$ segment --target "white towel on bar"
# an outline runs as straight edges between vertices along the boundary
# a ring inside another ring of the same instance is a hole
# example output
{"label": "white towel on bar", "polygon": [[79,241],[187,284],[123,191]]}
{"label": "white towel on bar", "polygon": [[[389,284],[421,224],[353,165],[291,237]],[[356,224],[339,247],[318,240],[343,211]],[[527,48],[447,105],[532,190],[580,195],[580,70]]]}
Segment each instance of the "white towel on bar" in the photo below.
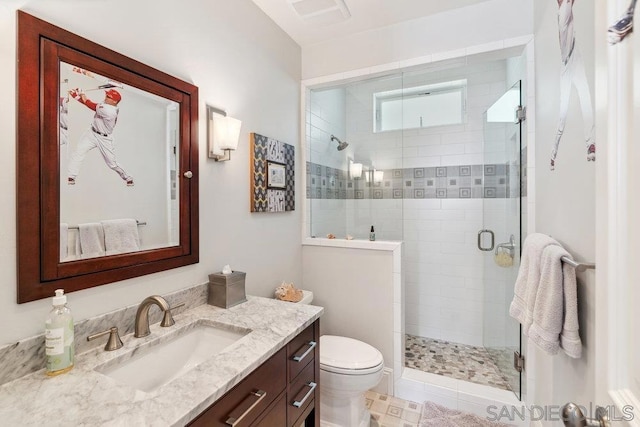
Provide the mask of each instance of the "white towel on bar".
{"label": "white towel on bar", "polygon": [[530,326],[533,322],[533,316],[536,297],[537,292],[540,281],[540,266],[543,250],[550,245],[554,245],[559,246],[559,243],[549,236],[544,234],[537,233],[533,233],[528,235],[524,242],[520,265],[514,289],[514,296],[510,306],[509,312],[512,317],[522,324],[524,335],[528,336]]}
{"label": "white towel on bar", "polygon": [[140,250],[140,245],[137,221],[134,219],[117,219],[101,221],[104,229],[105,237],[105,247],[107,255],[111,255],[136,251]]}
{"label": "white towel on bar", "polygon": [[79,230],[81,258],[90,258],[104,256],[105,252],[104,233],[102,224],[98,223],[83,223],[78,225]]}
{"label": "white towel on bar", "polygon": [[556,354],[561,347],[567,355],[573,358],[580,358],[582,348],[579,333],[576,276],[574,267],[565,264],[561,261],[562,256],[571,258],[570,254],[561,246],[550,245],[544,249],[541,262],[541,275],[536,297],[533,315],[533,323],[529,330],[529,338],[539,347],[550,355]]}
{"label": "white towel on bar", "polygon": [[60,223],[59,247],[59,258],[61,262],[65,261],[68,256],[68,240],[69,236],[68,225],[67,223]]}

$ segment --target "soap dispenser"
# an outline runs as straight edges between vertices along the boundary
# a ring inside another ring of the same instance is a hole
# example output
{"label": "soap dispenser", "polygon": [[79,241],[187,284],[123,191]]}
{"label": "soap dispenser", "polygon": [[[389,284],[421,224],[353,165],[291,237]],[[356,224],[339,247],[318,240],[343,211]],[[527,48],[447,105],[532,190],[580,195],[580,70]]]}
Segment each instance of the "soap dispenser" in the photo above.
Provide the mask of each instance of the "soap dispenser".
{"label": "soap dispenser", "polygon": [[375,232],[374,227],[372,224],[370,231],[369,240],[371,241],[375,241]]}
{"label": "soap dispenser", "polygon": [[74,362],[74,328],[73,319],[70,309],[66,306],[67,299],[62,289],[55,290],[55,296],[52,301],[53,307],[45,323],[45,344],[46,366],[46,374],[50,376],[58,375],[69,371],[73,368]]}

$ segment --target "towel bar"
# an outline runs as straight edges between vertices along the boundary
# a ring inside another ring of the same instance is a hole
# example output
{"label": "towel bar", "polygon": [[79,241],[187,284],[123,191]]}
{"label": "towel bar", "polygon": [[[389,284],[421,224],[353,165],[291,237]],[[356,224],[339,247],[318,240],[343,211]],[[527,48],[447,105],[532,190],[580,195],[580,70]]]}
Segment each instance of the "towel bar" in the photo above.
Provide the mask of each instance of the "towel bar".
{"label": "towel bar", "polygon": [[[68,229],[71,230],[78,230],[79,228],[79,226],[69,226]],[[138,226],[143,226],[148,224],[145,222],[136,221]]]}
{"label": "towel bar", "polygon": [[561,259],[564,263],[568,264],[576,269],[576,271],[584,271],[587,269],[594,269],[596,268],[595,263],[583,263],[577,262],[565,256],[564,255]]}

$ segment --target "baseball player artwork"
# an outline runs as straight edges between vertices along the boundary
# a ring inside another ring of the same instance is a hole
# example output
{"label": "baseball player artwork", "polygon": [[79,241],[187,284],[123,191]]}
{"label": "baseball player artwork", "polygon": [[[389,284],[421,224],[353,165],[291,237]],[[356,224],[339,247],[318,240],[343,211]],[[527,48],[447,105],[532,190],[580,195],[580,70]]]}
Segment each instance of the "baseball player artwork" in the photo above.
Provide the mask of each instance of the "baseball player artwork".
{"label": "baseball player artwork", "polygon": [[[71,67],[72,72],[89,78],[92,84],[101,83],[97,87],[85,90],[81,87],[69,88],[66,94],[60,93],[60,145],[69,144],[69,103],[71,98],[93,112],[93,116],[90,125],[82,134],[70,156],[67,169],[68,173],[67,181],[68,185],[75,185],[82,164],[88,153],[95,149],[99,152],[106,165],[120,176],[127,186],[134,186],[133,177],[128,174],[116,158],[114,135],[119,113],[119,104],[122,100],[123,84],[105,78],[78,67]],[[96,90],[96,100],[89,99],[87,92]],[[63,81],[62,89],[69,84],[69,77]]]}
{"label": "baseball player artwork", "polygon": [[613,45],[619,43],[628,35],[633,31],[633,25],[634,13],[637,0],[631,0],[628,7],[619,19],[610,26],[608,30],[608,38],[609,44]]}
{"label": "baseball player artwork", "polygon": [[573,9],[575,0],[556,0],[558,7],[557,17],[561,59],[560,98],[560,111],[555,140],[551,153],[550,164],[550,170],[555,170],[559,147],[565,128],[572,88],[575,88],[579,99],[582,115],[584,140],[587,161],[595,161],[596,155],[594,111],[592,104],[590,90],[583,61],[576,40]]}

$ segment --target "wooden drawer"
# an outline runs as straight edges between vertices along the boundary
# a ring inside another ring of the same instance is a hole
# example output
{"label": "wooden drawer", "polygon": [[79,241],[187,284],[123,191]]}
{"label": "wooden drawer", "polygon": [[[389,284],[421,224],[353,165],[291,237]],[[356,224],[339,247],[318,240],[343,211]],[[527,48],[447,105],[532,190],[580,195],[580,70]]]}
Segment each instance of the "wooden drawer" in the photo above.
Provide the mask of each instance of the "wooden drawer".
{"label": "wooden drawer", "polygon": [[315,328],[318,323],[314,323],[307,328],[292,340],[287,346],[287,354],[289,381],[293,381],[296,377],[310,362],[319,357],[318,352],[318,343],[316,340]]}
{"label": "wooden drawer", "polygon": [[[189,426],[228,426],[227,421],[231,418],[239,418],[244,415],[238,426],[250,426],[262,413],[286,388],[286,349],[283,348],[233,388],[190,423]],[[264,396],[259,392],[265,392]]]}
{"label": "wooden drawer", "polygon": [[282,393],[281,396],[276,403],[275,402],[258,421],[253,425],[257,427],[267,427],[286,426],[286,404],[287,402],[286,393]]}
{"label": "wooden drawer", "polygon": [[289,388],[287,406],[287,426],[293,426],[300,417],[307,412],[306,410],[309,405],[314,403],[317,389],[317,383],[315,380],[315,367],[313,363],[309,363],[295,380],[292,381]]}

